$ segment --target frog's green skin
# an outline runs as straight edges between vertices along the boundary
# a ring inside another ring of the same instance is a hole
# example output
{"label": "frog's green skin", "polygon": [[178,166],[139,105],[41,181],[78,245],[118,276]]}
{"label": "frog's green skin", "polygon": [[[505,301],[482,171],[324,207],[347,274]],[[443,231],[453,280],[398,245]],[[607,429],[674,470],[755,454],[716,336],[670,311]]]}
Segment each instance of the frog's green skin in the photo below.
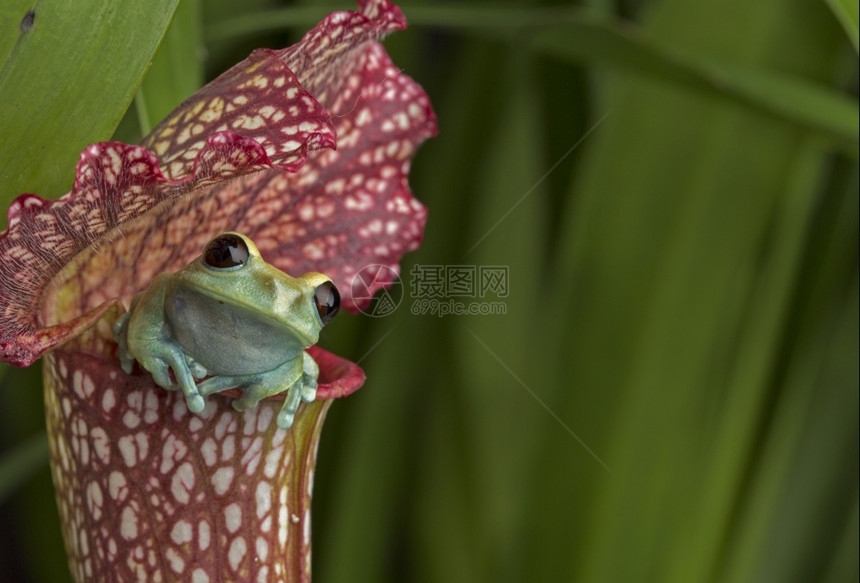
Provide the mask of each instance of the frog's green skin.
{"label": "frog's green skin", "polygon": [[[240,387],[243,396],[233,401],[234,408],[240,411],[255,406],[261,399],[287,391],[285,402],[277,417],[278,426],[285,429],[290,427],[301,399],[308,402],[315,400],[319,367],[304,350],[317,342],[320,330],[339,308],[339,296],[329,278],[321,273],[309,273],[295,279],[265,262],[253,242],[239,233],[223,233],[211,241],[202,255],[177,273],[158,275],[149,287],[135,297],[128,312],[119,317],[113,328],[123,369],[130,374],[135,360],[151,373],[156,383],[167,389],[182,389],[190,410],[196,413],[203,411],[205,395]],[[224,250],[243,252],[242,242],[247,249],[245,260],[236,264],[229,253],[221,264],[217,259]],[[173,371],[176,382],[170,377],[169,370]],[[209,376],[198,384],[195,380]]]}

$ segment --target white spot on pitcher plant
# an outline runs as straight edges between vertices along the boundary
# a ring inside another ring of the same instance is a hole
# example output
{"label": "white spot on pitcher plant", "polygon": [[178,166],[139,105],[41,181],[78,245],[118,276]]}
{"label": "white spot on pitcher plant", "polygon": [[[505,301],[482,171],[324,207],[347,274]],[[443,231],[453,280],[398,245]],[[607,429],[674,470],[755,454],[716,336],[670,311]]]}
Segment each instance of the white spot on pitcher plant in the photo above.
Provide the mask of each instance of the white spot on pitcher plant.
{"label": "white spot on pitcher plant", "polygon": [[205,520],[201,520],[198,526],[198,541],[200,550],[203,551],[208,550],[211,538],[211,529],[208,521]]}
{"label": "white spot on pitcher plant", "polygon": [[179,519],[175,524],[171,532],[171,540],[178,545],[182,545],[191,541],[193,537],[192,525],[187,521],[183,519]]}
{"label": "white spot on pitcher plant", "polygon": [[212,484],[217,495],[222,496],[226,494],[230,489],[235,473],[233,466],[226,466],[218,469],[213,475],[211,479]]}
{"label": "white spot on pitcher plant", "polygon": [[132,505],[126,505],[122,511],[119,531],[122,538],[128,541],[135,539],[138,535],[138,523],[139,517],[137,511],[130,506]]}
{"label": "white spot on pitcher plant", "polygon": [[186,504],[190,501],[195,482],[195,474],[193,465],[189,462],[184,462],[175,472],[171,480],[171,492],[178,503]]}
{"label": "white spot on pitcher plant", "polygon": [[236,503],[231,503],[224,510],[225,525],[229,533],[236,533],[241,525],[242,519],[242,508]]}
{"label": "white spot on pitcher plant", "polygon": [[244,538],[240,536],[234,539],[231,544],[228,551],[228,559],[231,567],[234,571],[238,570],[239,565],[243,558],[244,558],[247,551],[247,544]]}

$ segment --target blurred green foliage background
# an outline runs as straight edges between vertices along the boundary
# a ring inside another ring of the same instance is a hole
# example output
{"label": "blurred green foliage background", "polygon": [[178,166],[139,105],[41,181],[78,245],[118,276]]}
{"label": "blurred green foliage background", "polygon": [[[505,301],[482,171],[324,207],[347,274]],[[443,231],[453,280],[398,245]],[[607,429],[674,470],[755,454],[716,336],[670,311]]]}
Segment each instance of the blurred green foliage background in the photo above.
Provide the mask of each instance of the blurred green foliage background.
{"label": "blurred green foliage background", "polygon": [[[369,375],[365,388],[332,408],[320,448],[314,504],[314,572],[316,581],[844,582],[858,579],[858,76],[856,0],[586,0],[582,2],[410,2],[402,7],[412,26],[385,41],[395,63],[426,88],[439,115],[439,133],[416,156],[410,185],[430,211],[424,245],[404,259],[404,303],[388,317],[340,316],[328,330],[322,345],[361,363]],[[0,200],[4,206],[22,191],[57,197],[71,187],[75,157],[87,143],[111,137],[133,143],[186,96],[258,46],[286,47],[333,7],[352,8],[349,3],[205,0],[157,0],[134,10],[125,2],[41,0],[32,25],[52,28],[51,42],[22,50],[29,38],[20,26],[33,1],[8,0],[0,9]],[[47,462],[39,371],[2,368],[0,376],[0,582],[68,581]],[[411,312],[410,271],[413,265],[507,266],[510,277],[504,315],[439,316]]]}

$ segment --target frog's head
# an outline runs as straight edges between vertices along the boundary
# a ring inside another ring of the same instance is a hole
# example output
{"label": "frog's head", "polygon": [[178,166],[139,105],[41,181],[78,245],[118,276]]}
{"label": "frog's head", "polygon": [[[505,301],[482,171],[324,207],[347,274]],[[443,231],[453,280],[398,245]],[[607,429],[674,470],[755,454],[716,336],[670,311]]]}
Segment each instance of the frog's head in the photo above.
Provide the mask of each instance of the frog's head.
{"label": "frog's head", "polygon": [[255,244],[241,233],[227,232],[214,237],[207,245],[201,256],[176,274],[174,290],[209,297],[204,301],[192,301],[193,311],[200,317],[211,308],[218,311],[222,331],[226,329],[252,340],[237,329],[241,328],[253,336],[252,330],[274,327],[291,335],[305,348],[315,344],[324,325],[334,317],[340,306],[340,295],[330,278],[323,274],[312,272],[295,278],[265,262]]}

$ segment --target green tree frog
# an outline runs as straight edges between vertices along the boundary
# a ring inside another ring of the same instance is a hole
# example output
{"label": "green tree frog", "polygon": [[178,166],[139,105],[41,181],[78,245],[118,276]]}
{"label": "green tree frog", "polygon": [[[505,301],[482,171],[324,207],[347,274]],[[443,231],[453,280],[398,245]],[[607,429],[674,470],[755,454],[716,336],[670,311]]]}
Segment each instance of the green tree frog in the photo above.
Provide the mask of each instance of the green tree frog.
{"label": "green tree frog", "polygon": [[239,411],[256,406],[261,399],[284,392],[288,393],[277,417],[278,427],[289,429],[301,399],[308,402],[315,400],[319,367],[305,349],[316,343],[321,329],[340,309],[340,296],[332,281],[325,275],[313,272],[294,278],[265,262],[254,242],[239,233],[226,232],[209,241],[201,256],[176,273],[157,275],[148,288],[135,296],[129,310],[116,321],[113,330],[123,370],[130,374],[135,360],[151,373],[156,384],[170,390],[181,389],[191,412],[200,413],[205,406],[204,397],[227,389],[240,388],[244,394],[231,403]]}

